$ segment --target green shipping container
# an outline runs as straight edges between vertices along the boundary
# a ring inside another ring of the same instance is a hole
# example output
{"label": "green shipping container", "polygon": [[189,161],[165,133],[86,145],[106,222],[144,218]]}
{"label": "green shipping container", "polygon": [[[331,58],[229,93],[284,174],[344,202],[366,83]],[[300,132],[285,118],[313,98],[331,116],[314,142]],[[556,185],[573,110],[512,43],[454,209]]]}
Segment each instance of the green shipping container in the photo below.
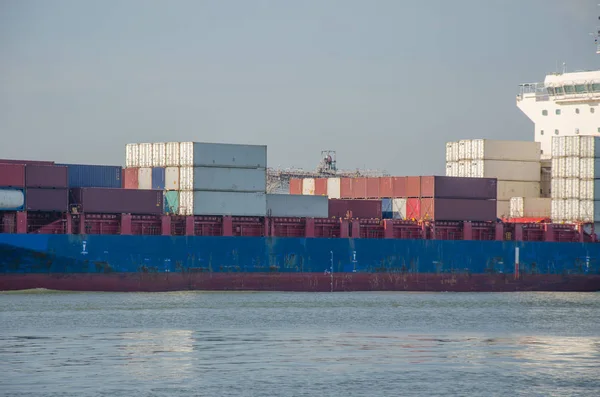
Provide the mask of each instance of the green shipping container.
{"label": "green shipping container", "polygon": [[165,200],[164,198],[165,208],[165,213],[168,214],[177,214],[179,209],[179,192],[177,191],[166,191],[164,192]]}

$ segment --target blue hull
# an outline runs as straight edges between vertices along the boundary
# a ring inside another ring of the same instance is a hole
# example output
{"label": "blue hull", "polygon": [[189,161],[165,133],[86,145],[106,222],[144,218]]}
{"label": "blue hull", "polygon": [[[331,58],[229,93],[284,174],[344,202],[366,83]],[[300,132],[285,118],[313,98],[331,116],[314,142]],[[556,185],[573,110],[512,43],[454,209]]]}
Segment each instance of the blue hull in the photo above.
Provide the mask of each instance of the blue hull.
{"label": "blue hull", "polygon": [[[337,290],[417,290],[440,291],[553,290],[600,291],[600,244],[525,242],[356,239],[231,237],[64,235],[0,234],[0,289],[46,288],[74,290],[122,290],[126,291],[149,290],[209,289],[296,290],[304,291]],[[333,278],[330,273],[333,252]],[[514,266],[518,254],[519,266]]]}

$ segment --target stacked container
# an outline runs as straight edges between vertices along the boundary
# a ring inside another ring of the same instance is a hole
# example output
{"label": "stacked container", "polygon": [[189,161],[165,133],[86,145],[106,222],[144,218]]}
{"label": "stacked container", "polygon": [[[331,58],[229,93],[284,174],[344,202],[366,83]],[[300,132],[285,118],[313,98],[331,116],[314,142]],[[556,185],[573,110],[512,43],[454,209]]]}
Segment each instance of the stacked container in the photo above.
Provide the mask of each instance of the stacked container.
{"label": "stacked container", "polygon": [[541,149],[540,142],[490,140],[484,139],[470,139],[446,143],[446,175],[464,177],[480,177],[494,178],[498,179],[497,192],[497,218],[509,217],[511,197],[540,197],[541,191],[541,166],[540,161]]}
{"label": "stacked container", "polygon": [[600,156],[600,138],[592,136],[565,136],[552,138],[552,177],[551,181],[552,211],[552,218],[554,222],[582,223],[595,223],[600,222],[600,216],[598,203],[600,203]]}

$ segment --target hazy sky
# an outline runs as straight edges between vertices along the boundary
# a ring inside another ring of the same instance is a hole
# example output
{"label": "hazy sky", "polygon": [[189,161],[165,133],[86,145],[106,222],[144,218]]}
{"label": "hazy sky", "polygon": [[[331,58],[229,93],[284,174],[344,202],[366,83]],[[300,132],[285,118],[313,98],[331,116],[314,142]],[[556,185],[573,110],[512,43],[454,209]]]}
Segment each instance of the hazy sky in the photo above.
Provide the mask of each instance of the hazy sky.
{"label": "hazy sky", "polygon": [[124,145],[130,142],[176,141],[196,140],[268,145],[268,165],[315,168],[323,148],[337,150],[338,167],[382,169],[397,175],[444,174],[445,142],[462,138],[533,139],[533,124],[515,106],[518,83],[540,81],[565,60],[568,70],[600,69],[600,61],[589,33],[595,29],[600,13],[599,0],[301,0],[126,1],[0,0],[0,158],[22,158],[106,164],[124,164]]}

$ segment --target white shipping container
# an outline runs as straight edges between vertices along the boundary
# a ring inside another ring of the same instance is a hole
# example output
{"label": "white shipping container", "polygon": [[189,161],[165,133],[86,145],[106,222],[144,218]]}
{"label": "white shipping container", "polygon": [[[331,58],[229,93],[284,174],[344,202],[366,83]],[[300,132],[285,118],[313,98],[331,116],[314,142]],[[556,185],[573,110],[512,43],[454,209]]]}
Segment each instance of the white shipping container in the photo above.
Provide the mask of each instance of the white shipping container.
{"label": "white shipping container", "polygon": [[564,156],[564,148],[563,150],[564,144],[564,140],[561,140],[562,137],[557,137],[555,136],[551,138],[551,157],[552,159],[557,158]]}
{"label": "white shipping container", "polygon": [[551,181],[551,198],[556,199],[561,199],[562,193],[561,193],[564,189],[564,179],[560,178],[553,178]]}
{"label": "white shipping container", "polygon": [[456,176],[463,177],[471,177],[472,172],[471,170],[472,166],[472,162],[469,160],[462,160],[458,162],[458,175]]}
{"label": "white shipping container", "polygon": [[132,144],[127,144],[126,147],[126,168],[136,168],[140,166],[139,163],[139,145],[134,143]]}
{"label": "white shipping container", "polygon": [[559,162],[560,158],[556,157],[555,157],[551,159],[551,176],[552,178],[556,178],[560,177],[559,172]]}
{"label": "white shipping container", "polygon": [[513,197],[540,197],[541,187],[540,182],[514,181],[509,181],[497,180],[497,200],[509,200]]}
{"label": "white shipping container", "polygon": [[327,185],[327,194],[328,198],[335,199],[339,199],[341,196],[341,179],[339,178],[328,178]]}
{"label": "white shipping container", "polygon": [[280,217],[299,217],[328,218],[329,213],[328,211],[329,200],[327,196],[310,196],[281,194],[267,194],[266,198],[267,212],[267,216]]}
{"label": "white shipping container", "polygon": [[152,188],[152,168],[149,168],[145,167],[143,168],[139,168],[138,171],[138,189],[147,190],[153,189]]}
{"label": "white shipping container", "polygon": [[305,195],[314,195],[315,193],[315,182],[314,178],[304,178],[302,181],[302,194]]}
{"label": "white shipping container", "polygon": [[396,219],[400,219],[404,220],[406,219],[407,211],[407,199],[405,198],[394,198],[396,199],[392,199],[392,206],[393,218]]}
{"label": "white shipping container", "polygon": [[[458,161],[456,161],[451,163],[451,171],[452,175],[450,176],[458,177],[459,175],[459,165]],[[469,169],[470,171],[470,166]]]}
{"label": "white shipping container", "polygon": [[564,150],[564,157],[579,157],[580,153],[580,136],[574,136],[564,136]]}
{"label": "white shipping container", "polygon": [[540,162],[511,161],[489,160],[475,160],[472,162],[471,173],[471,177],[497,178],[498,180],[513,181],[534,181],[539,182],[541,178],[541,167]]}
{"label": "white shipping container", "polygon": [[459,160],[459,142],[452,142],[452,161],[454,162],[458,162]]}
{"label": "white shipping container", "polygon": [[508,218],[510,215],[510,201],[508,200],[499,200],[495,203],[497,203],[497,218]]}
{"label": "white shipping container", "polygon": [[153,156],[152,143],[140,143],[139,146],[139,163],[140,167],[152,167],[153,160]]}
{"label": "white shipping container", "polygon": [[536,217],[551,217],[551,199],[549,198],[514,197],[510,200],[510,214],[511,218]]}
{"label": "white shipping container", "polygon": [[180,142],[166,142],[166,167],[180,167]]}
{"label": "white shipping container", "polygon": [[596,179],[596,178],[600,179],[600,158],[592,158],[586,157],[584,158],[580,158],[579,177],[582,179]]}
{"label": "white shipping container", "polygon": [[193,194],[193,215],[222,215],[245,216],[266,216],[266,193],[228,192],[194,191]]}
{"label": "white shipping container", "polygon": [[446,153],[445,151],[446,157],[446,163],[454,161],[453,158],[453,151],[452,153],[453,147],[453,142],[447,142],[446,145]]}
{"label": "white shipping container", "polygon": [[579,213],[580,217],[580,221],[585,222],[595,222],[595,215],[595,202],[592,200],[582,200],[579,202],[580,206]]}
{"label": "white shipping container", "polygon": [[565,163],[565,168],[564,177],[569,178],[579,178],[580,176],[580,158],[578,157],[566,157],[565,159],[566,165]]}
{"label": "white shipping container", "polygon": [[551,218],[553,222],[564,222],[566,221],[565,214],[566,216],[565,207],[566,200],[560,199],[552,199],[551,206]]}
{"label": "white shipping container", "polygon": [[459,151],[459,156],[458,160],[471,160],[472,152],[472,142],[469,138],[469,140],[461,140],[458,142],[459,146],[458,153]]}
{"label": "white shipping container", "polygon": [[193,190],[223,191],[244,192],[261,192],[266,193],[266,169],[230,168],[202,167],[194,167],[193,184]]}
{"label": "white shipping container", "polygon": [[591,158],[600,158],[600,137],[592,136],[580,136],[580,157]]}
{"label": "white shipping container", "polygon": [[180,190],[180,171],[179,167],[165,167],[165,190]]}
{"label": "white shipping container", "polygon": [[179,191],[179,206],[178,211],[179,215],[193,215],[194,207],[194,191]]}
{"label": "white shipping container", "polygon": [[472,148],[472,153],[471,158],[475,160],[494,160],[517,161],[539,161],[541,154],[541,143],[530,141],[509,141],[501,140],[479,139],[474,139],[471,144]]}
{"label": "white shipping container", "polygon": [[194,190],[194,167],[179,167],[179,182],[181,190],[190,190],[188,191]]}
{"label": "white shipping container", "polygon": [[267,164],[267,147],[263,145],[249,145],[195,142],[180,142],[180,165],[185,166],[219,167],[236,168],[266,168]]}
{"label": "white shipping container", "polygon": [[568,199],[566,200],[565,201],[565,215],[564,217],[567,222],[575,222],[579,220],[580,218],[580,211],[579,213],[580,207],[580,200],[576,199]]}
{"label": "white shipping container", "polygon": [[446,166],[446,171],[445,175],[448,176],[455,176],[453,175],[452,174],[452,166],[451,164],[453,163],[447,163]]}
{"label": "white shipping container", "polygon": [[166,167],[166,144],[164,143],[153,143],[152,146],[153,155],[152,156],[152,167]]}
{"label": "white shipping container", "polygon": [[580,180],[576,178],[565,178],[564,181],[564,190],[561,198],[568,199],[579,199],[580,191]]}

